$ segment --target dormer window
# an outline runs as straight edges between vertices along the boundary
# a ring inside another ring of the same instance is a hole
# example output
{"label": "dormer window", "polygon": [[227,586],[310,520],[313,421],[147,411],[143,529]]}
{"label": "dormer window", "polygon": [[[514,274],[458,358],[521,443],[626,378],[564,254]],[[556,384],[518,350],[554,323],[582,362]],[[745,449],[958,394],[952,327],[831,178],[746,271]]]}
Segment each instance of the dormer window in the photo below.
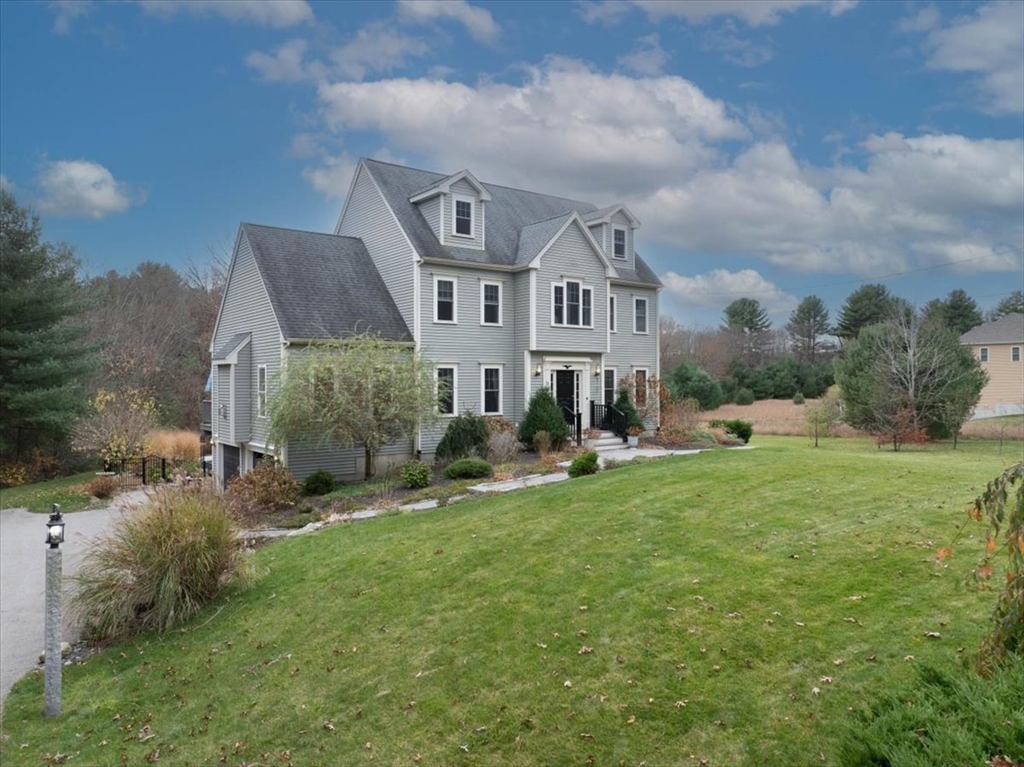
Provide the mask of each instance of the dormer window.
{"label": "dormer window", "polygon": [[627,258],[626,249],[626,230],[621,228],[613,228],[613,257],[623,259]]}
{"label": "dormer window", "polygon": [[468,237],[472,238],[474,235],[474,206],[472,198],[458,196],[454,196],[452,234],[456,236]]}

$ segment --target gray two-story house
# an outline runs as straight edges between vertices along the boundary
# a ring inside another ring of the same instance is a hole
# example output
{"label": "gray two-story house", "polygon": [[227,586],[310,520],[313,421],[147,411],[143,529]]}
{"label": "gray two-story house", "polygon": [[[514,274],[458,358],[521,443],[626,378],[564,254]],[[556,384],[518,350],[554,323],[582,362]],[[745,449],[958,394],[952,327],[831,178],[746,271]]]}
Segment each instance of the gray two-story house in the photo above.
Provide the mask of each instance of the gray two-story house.
{"label": "gray two-story house", "polygon": [[584,428],[593,425],[598,404],[611,403],[621,378],[644,390],[649,377],[658,376],[659,280],[633,249],[639,222],[623,204],[599,209],[591,204],[480,182],[467,169],[448,176],[363,158],[359,163],[334,235],[241,224],[212,341],[212,417],[214,473],[221,481],[252,468],[264,454],[275,453],[299,479],[321,468],[341,479],[362,477],[362,451],[269,444],[267,404],[274,378],[295,349],[317,340],[370,332],[414,348],[432,365],[443,395],[439,399],[440,427],[427,428],[382,452],[380,466],[418,456],[430,461],[444,428],[444,417],[467,411],[520,421],[532,393],[547,385],[567,413],[578,413]]}

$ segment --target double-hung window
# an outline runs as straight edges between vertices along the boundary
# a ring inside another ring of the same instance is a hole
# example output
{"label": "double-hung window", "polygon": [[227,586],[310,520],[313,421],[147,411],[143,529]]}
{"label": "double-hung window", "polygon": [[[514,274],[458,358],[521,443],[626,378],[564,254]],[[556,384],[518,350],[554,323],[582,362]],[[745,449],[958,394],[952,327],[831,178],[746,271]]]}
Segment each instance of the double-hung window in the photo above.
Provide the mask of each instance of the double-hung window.
{"label": "double-hung window", "polygon": [[1021,346],[1012,346],[1011,349],[1011,362],[1021,362]]}
{"label": "double-hung window", "polygon": [[437,405],[439,415],[455,415],[455,407],[457,399],[456,382],[456,374],[457,368],[453,366],[437,366],[436,371]]}
{"label": "double-hung window", "polygon": [[979,354],[980,358],[980,362],[985,363],[989,361],[989,347],[981,347]]}
{"label": "double-hung window", "polygon": [[609,332],[616,333],[616,299],[614,295],[609,295]]}
{"label": "double-hung window", "polygon": [[482,413],[486,415],[500,415],[502,411],[502,368],[498,366],[484,366],[481,371]]}
{"label": "double-hung window", "polygon": [[486,325],[495,325],[500,326],[502,323],[502,312],[501,308],[502,286],[500,282],[481,282],[481,324]]}
{"label": "double-hung window", "polygon": [[648,333],[648,300],[645,298],[634,298],[634,323],[633,332],[639,334],[644,334]]}
{"label": "double-hung window", "polygon": [[435,299],[435,312],[434,321],[444,323],[457,323],[456,303],[457,295],[457,281],[453,278],[434,277]]}
{"label": "double-hung window", "polygon": [[267,365],[259,365],[257,369],[257,413],[258,417],[267,417]]}
{"label": "double-hung window", "polygon": [[455,196],[453,206],[453,222],[452,233],[457,236],[470,237],[474,237],[473,204],[473,200],[469,198]]}
{"label": "double-hung window", "polygon": [[626,249],[627,251],[626,230],[619,228],[613,228],[613,257],[621,259],[625,259],[627,256]]}
{"label": "double-hung window", "polygon": [[616,398],[616,369],[612,368],[605,368],[603,372],[603,386],[604,402],[607,406],[613,404]]}
{"label": "double-hung window", "polygon": [[593,293],[592,288],[583,286],[581,282],[573,280],[552,284],[552,324],[557,326],[592,327],[593,323]]}

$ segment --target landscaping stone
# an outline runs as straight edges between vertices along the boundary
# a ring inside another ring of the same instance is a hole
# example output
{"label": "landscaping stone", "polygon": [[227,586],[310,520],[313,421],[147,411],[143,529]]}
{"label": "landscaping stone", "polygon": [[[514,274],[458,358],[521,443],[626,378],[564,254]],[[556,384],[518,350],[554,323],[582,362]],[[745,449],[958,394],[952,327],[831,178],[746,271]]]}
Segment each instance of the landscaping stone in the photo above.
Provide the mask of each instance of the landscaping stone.
{"label": "landscaping stone", "polygon": [[[71,644],[67,642],[61,642],[61,658],[67,658],[71,654],[72,650]],[[46,652],[44,651],[39,654],[38,659],[39,664],[44,664],[45,662]]]}
{"label": "landscaping stone", "polygon": [[438,499],[430,499],[418,502],[401,506],[399,508],[405,511],[409,511],[416,512],[430,510],[438,508],[439,504]]}

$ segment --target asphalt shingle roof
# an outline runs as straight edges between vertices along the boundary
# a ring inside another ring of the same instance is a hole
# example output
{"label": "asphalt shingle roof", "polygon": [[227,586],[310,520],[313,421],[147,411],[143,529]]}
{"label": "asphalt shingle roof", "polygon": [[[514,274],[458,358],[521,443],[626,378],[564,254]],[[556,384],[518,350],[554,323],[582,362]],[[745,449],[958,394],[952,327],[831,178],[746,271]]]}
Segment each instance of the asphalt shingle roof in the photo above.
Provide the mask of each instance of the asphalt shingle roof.
{"label": "asphalt shingle roof", "polygon": [[970,330],[961,336],[961,344],[1003,344],[1024,343],[1024,314],[1018,313],[1012,313],[992,322],[986,323]]}
{"label": "asphalt shingle roof", "polygon": [[243,344],[244,342],[248,340],[251,334],[248,332],[243,332],[234,335],[219,348],[213,356],[213,360],[224,360]]}
{"label": "asphalt shingle roof", "polygon": [[[364,158],[363,163],[374,179],[417,252],[424,257],[503,266],[525,266],[532,259],[525,255],[535,248],[538,253],[545,243],[535,244],[556,218],[561,220],[551,231],[552,236],[570,212],[576,211],[585,217],[599,211],[593,204],[481,182],[493,198],[485,206],[486,251],[441,244],[417,206],[409,201],[411,197],[445,179],[447,175],[420,170]],[[615,268],[625,280],[657,286],[662,285],[651,269],[636,256],[636,270],[625,269],[616,264]]]}
{"label": "asphalt shingle roof", "polygon": [[362,333],[378,333],[386,339],[401,342],[412,342],[412,336],[362,241],[355,238],[244,223],[242,228],[251,248],[285,339],[314,339],[341,338]]}

